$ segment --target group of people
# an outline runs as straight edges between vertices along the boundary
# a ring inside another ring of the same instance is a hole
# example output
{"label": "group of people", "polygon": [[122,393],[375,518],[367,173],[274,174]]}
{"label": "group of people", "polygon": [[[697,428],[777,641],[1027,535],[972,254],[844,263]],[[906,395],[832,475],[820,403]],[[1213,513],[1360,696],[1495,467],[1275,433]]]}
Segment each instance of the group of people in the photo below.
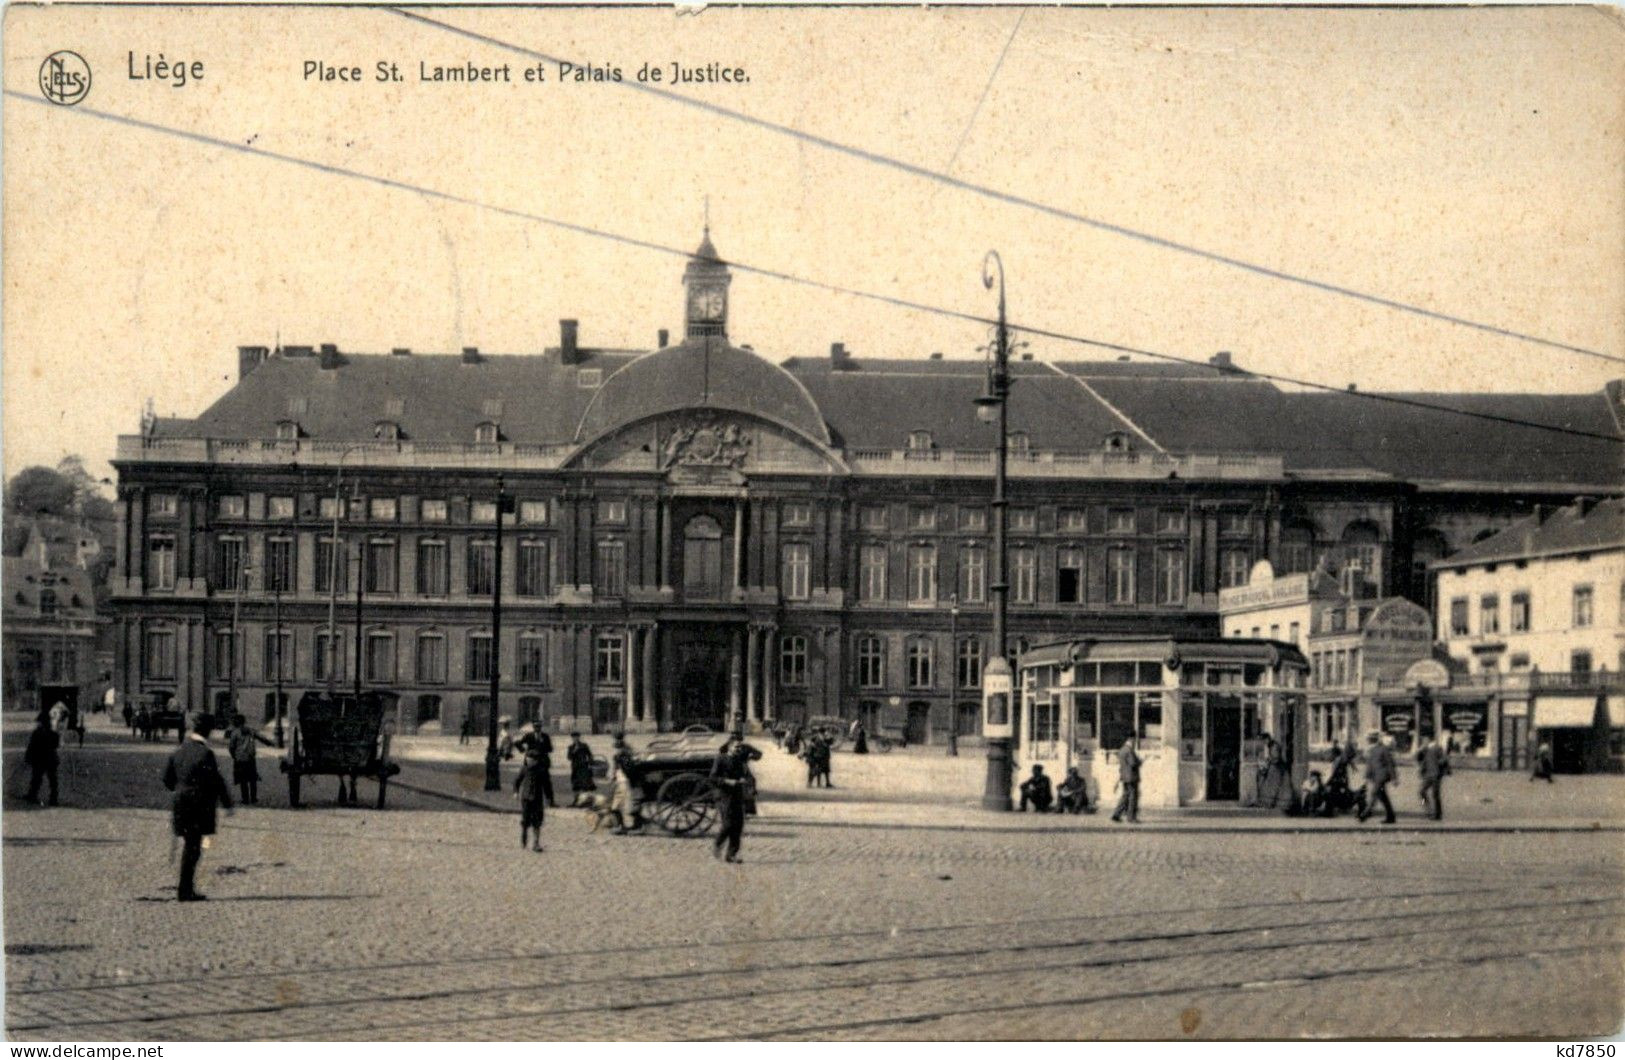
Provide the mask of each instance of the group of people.
{"label": "group of people", "polygon": [[[1093,814],[1097,810],[1090,804],[1087,780],[1076,766],[1070,767],[1060,787],[1056,790],[1041,765],[1034,764],[1028,779],[1020,784],[1019,812],[1026,812],[1030,805],[1036,813],[1052,812],[1076,814]],[[1138,816],[1142,761],[1130,737],[1123,744],[1117,754],[1118,779],[1115,786],[1119,797],[1111,819],[1116,823],[1138,823]]]}
{"label": "group of people", "polygon": [[796,742],[800,749],[799,757],[807,764],[807,787],[833,787],[831,779],[832,743],[823,733],[815,731],[803,740],[798,738]]}
{"label": "group of people", "polygon": [[[1331,817],[1343,812],[1353,811],[1360,822],[1366,821],[1381,807],[1385,826],[1395,824],[1397,819],[1388,789],[1399,784],[1397,762],[1392,748],[1376,733],[1369,733],[1364,753],[1358,751],[1352,737],[1334,753],[1329,781],[1323,781],[1319,771],[1311,771],[1302,785],[1297,812],[1314,816]],[[1434,820],[1443,820],[1442,781],[1452,772],[1448,752],[1434,736],[1427,736],[1416,752],[1420,797],[1427,815]],[[1356,765],[1363,767],[1363,785],[1357,788],[1351,785],[1350,774]]]}

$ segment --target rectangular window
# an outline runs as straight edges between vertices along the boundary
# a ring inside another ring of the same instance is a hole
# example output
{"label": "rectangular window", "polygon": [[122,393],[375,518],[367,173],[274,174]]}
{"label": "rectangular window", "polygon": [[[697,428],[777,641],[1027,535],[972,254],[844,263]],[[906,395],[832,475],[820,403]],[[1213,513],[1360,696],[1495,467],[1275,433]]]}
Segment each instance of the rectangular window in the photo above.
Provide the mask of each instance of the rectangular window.
{"label": "rectangular window", "polygon": [[607,524],[620,525],[627,521],[627,506],[625,500],[607,500],[600,503],[599,510],[599,517],[600,521]]}
{"label": "rectangular window", "polygon": [[937,512],[935,506],[915,506],[910,509],[910,528],[914,530],[935,530],[937,523]]}
{"label": "rectangular window", "polygon": [[397,585],[396,543],[388,538],[371,540],[367,543],[366,590],[372,593],[395,593]]}
{"label": "rectangular window", "polygon": [[171,493],[156,493],[148,495],[148,516],[163,518],[174,517],[178,511],[178,500],[176,495]]}
{"label": "rectangular window", "polygon": [[1158,534],[1183,534],[1187,528],[1186,512],[1179,510],[1165,510],[1158,511],[1156,525]]}
{"label": "rectangular window", "polygon": [[868,505],[863,508],[861,514],[861,525],[864,530],[884,530],[887,525],[887,511],[884,505]]}
{"label": "rectangular window", "polygon": [[1056,598],[1058,603],[1082,603],[1084,596],[1084,554],[1081,549],[1069,548],[1057,549],[1057,571]]}
{"label": "rectangular window", "polygon": [[1131,692],[1100,693],[1100,747],[1106,750],[1120,749],[1130,736],[1135,734],[1134,709],[1136,696]]}
{"label": "rectangular window", "polygon": [[971,637],[961,639],[956,649],[956,684],[959,689],[975,689],[980,687],[982,682],[982,662],[983,658],[982,643],[978,638]]}
{"label": "rectangular window", "polygon": [[240,519],[244,517],[246,512],[246,502],[243,495],[221,495],[217,501],[217,515],[222,518],[235,519]]}
{"label": "rectangular window", "polygon": [[493,672],[493,640],[489,632],[472,632],[467,636],[466,679],[470,682],[489,682]]}
{"label": "rectangular window", "polygon": [[1132,604],[1135,599],[1135,551],[1127,548],[1115,548],[1108,551],[1108,589],[1110,602],[1114,604]]}
{"label": "rectangular window", "polygon": [[934,546],[911,546],[908,551],[908,598],[910,602],[919,603],[935,601],[937,594],[936,590],[937,554]]}
{"label": "rectangular window", "polygon": [[348,520],[360,522],[365,519],[367,509],[365,499],[358,496],[352,496],[348,503]]}
{"label": "rectangular window", "polygon": [[495,586],[495,566],[496,554],[494,540],[470,540],[467,547],[467,594],[471,596],[491,596]]}
{"label": "rectangular window", "polygon": [[1499,602],[1498,594],[1487,594],[1480,597],[1480,632],[1487,635],[1500,633]]}
{"label": "rectangular window", "polygon": [[1164,548],[1157,553],[1157,603],[1165,605],[1176,605],[1184,603],[1186,594],[1186,562],[1184,549]]}
{"label": "rectangular window", "polygon": [[243,676],[241,651],[233,651],[233,632],[228,629],[213,631],[212,675],[214,679],[220,681],[229,681],[233,676],[232,671],[234,662],[237,676]]}
{"label": "rectangular window", "polygon": [[395,681],[394,640],[393,635],[386,633],[373,633],[368,635],[366,646],[366,679],[373,683],[389,684]]}
{"label": "rectangular window", "polygon": [[596,642],[595,663],[595,682],[604,685],[621,685],[624,681],[624,638],[617,634],[599,635]]}
{"label": "rectangular window", "polygon": [[932,687],[934,672],[934,646],[932,641],[924,638],[913,638],[908,643],[907,653],[908,687],[915,689],[928,689]]}
{"label": "rectangular window", "polygon": [[864,545],[860,551],[860,582],[859,589],[860,599],[864,601],[883,601],[886,597],[886,580],[888,554],[885,545]]}
{"label": "rectangular window", "polygon": [[1528,632],[1532,627],[1532,618],[1530,596],[1528,592],[1518,592],[1511,595],[1510,606],[1510,623],[1512,632]]}
{"label": "rectangular window", "polygon": [[597,570],[594,585],[596,591],[607,596],[619,596],[624,594],[626,583],[626,550],[625,543],[621,541],[600,541],[597,545]]}
{"label": "rectangular window", "polygon": [[1578,628],[1590,627],[1593,622],[1593,589],[1591,585],[1575,586],[1573,593],[1573,627]]}
{"label": "rectangular window", "polygon": [[1588,675],[1592,669],[1592,655],[1590,651],[1580,650],[1571,652],[1570,672],[1577,675]]}
{"label": "rectangular window", "polygon": [[152,535],[149,540],[148,563],[148,587],[152,589],[168,590],[175,588],[176,570],[176,543],[173,535]]}
{"label": "rectangular window", "polygon": [[782,525],[789,527],[809,527],[812,522],[812,506],[804,502],[786,502],[782,509]]}
{"label": "rectangular window", "polygon": [[395,521],[398,516],[398,502],[396,497],[372,497],[369,503],[369,514],[371,519],[375,521]]}
{"label": "rectangular window", "polygon": [[424,522],[435,522],[442,523],[448,520],[448,504],[445,499],[425,498],[420,503],[420,519]]}
{"label": "rectangular window", "polygon": [[1011,602],[1022,604],[1030,604],[1036,601],[1036,551],[1029,547],[1017,547],[1008,551],[1011,564],[1010,579]]}
{"label": "rectangular window", "polygon": [[348,552],[341,541],[335,551],[333,538],[317,538],[315,544],[314,571],[316,592],[323,594],[332,594],[336,580],[338,594],[348,592]]}
{"label": "rectangular window", "polygon": [[547,525],[549,521],[549,509],[547,500],[525,500],[518,503],[518,517],[520,522],[527,525],[540,526]]}
{"label": "rectangular window", "polygon": [[1025,508],[1008,508],[1008,528],[1013,531],[1030,532],[1035,531],[1037,522],[1035,509],[1029,507]]}
{"label": "rectangular window", "polygon": [[338,515],[342,513],[342,507],[337,498],[323,496],[318,501],[318,514],[321,519],[331,521]]}
{"label": "rectangular window", "polygon": [[805,686],[807,679],[807,641],[805,637],[793,635],[784,637],[781,642],[780,681],[784,686],[793,687]]}
{"label": "rectangular window", "polygon": [[429,684],[440,684],[445,682],[447,677],[447,661],[446,640],[442,634],[419,634],[416,649],[416,673],[419,682]]}
{"label": "rectangular window", "polygon": [[145,661],[144,673],[147,678],[158,680],[172,680],[175,675],[175,632],[169,629],[156,629],[147,631],[145,638]]}
{"label": "rectangular window", "polygon": [[1113,508],[1108,511],[1107,520],[1107,532],[1114,534],[1131,534],[1135,532],[1135,513],[1133,509]]}
{"label": "rectangular window", "polygon": [[858,640],[856,655],[857,663],[857,682],[860,687],[869,688],[881,688],[884,682],[884,651],[882,641],[876,637],[863,637]]}
{"label": "rectangular window", "polygon": [[445,596],[449,594],[449,575],[448,548],[446,542],[437,540],[421,540],[418,545],[417,556],[416,589],[420,595]]}
{"label": "rectangular window", "polygon": [[495,501],[481,500],[475,500],[470,502],[470,522],[477,524],[491,524],[496,521],[497,509]]}
{"label": "rectangular window", "polygon": [[1220,533],[1227,535],[1244,535],[1250,532],[1250,519],[1247,512],[1223,512],[1220,517]]}
{"label": "rectangular window", "polygon": [[518,567],[516,583],[517,595],[527,597],[546,597],[549,591],[549,567],[547,542],[529,540],[520,542],[518,549]]}
{"label": "rectangular window", "polygon": [[314,633],[313,661],[314,677],[316,681],[326,681],[329,677],[328,668],[330,658],[334,662],[334,671],[332,676],[335,681],[344,679],[347,654],[344,649],[343,635],[339,634],[335,637],[324,630]]}
{"label": "rectangular window", "polygon": [[295,588],[295,566],[294,539],[285,537],[272,537],[266,541],[266,565],[264,585],[267,592],[292,592]]}
{"label": "rectangular window", "polygon": [[804,543],[790,543],[783,547],[781,559],[781,585],[784,596],[792,600],[806,600],[810,595],[811,547]]}
{"label": "rectangular window", "polygon": [[986,508],[976,507],[972,508],[968,507],[960,509],[960,529],[969,532],[985,532],[988,527],[988,517]]}
{"label": "rectangular window", "polygon": [[987,581],[986,568],[986,550],[980,547],[964,547],[960,553],[959,578],[959,597],[961,604],[981,603],[985,601]]}
{"label": "rectangular window", "polygon": [[1300,623],[1295,621],[1289,624],[1289,634],[1290,642],[1297,646],[1301,646],[1300,641]]}
{"label": "rectangular window", "polygon": [[518,638],[518,681],[527,684],[545,684],[547,680],[547,640],[544,634],[537,633],[525,633]]}
{"label": "rectangular window", "polygon": [[284,626],[280,631],[274,628],[266,631],[264,636],[263,675],[265,682],[270,683],[280,680],[285,681],[294,678],[293,661],[293,632]]}
{"label": "rectangular window", "polygon": [[1082,532],[1087,529],[1087,512],[1082,509],[1068,509],[1062,511],[1060,515],[1060,528],[1065,531]]}
{"label": "rectangular window", "polygon": [[215,579],[219,588],[225,591],[233,591],[246,587],[245,576],[245,543],[241,537],[218,537],[215,544]]}
{"label": "rectangular window", "polygon": [[1226,549],[1221,552],[1220,588],[1243,586],[1247,584],[1251,564],[1249,551],[1243,549]]}
{"label": "rectangular window", "polygon": [[294,518],[294,498],[290,496],[272,496],[267,499],[267,518],[275,520],[289,520]]}

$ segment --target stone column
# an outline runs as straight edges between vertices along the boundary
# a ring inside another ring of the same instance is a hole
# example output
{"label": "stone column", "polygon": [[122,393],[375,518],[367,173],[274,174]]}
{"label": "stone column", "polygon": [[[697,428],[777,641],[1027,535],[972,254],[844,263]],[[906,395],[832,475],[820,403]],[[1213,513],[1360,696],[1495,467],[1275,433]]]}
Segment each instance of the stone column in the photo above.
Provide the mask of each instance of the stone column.
{"label": "stone column", "polygon": [[762,719],[770,723],[776,720],[776,672],[778,633],[777,627],[770,626],[764,632],[764,641],[762,655]]}
{"label": "stone column", "polygon": [[743,559],[743,539],[745,500],[741,498],[736,501],[734,527],[733,550],[733,583],[736,590],[742,589],[745,583],[742,563]]}
{"label": "stone column", "polygon": [[749,627],[747,631],[747,648],[745,662],[745,684],[746,718],[749,723],[755,723],[760,721],[759,703],[756,693],[758,674],[758,646],[761,630],[755,627]]}
{"label": "stone column", "polygon": [[728,679],[729,687],[728,718],[724,720],[730,729],[739,714],[741,699],[741,664],[743,632],[736,632],[730,637],[732,650],[730,654]]}
{"label": "stone column", "polygon": [[670,570],[671,530],[671,507],[668,499],[662,497],[659,502],[659,537],[658,578],[661,589],[669,591],[671,587]]}
{"label": "stone column", "polygon": [[655,644],[658,630],[657,626],[651,625],[643,630],[641,663],[643,670],[641,692],[643,700],[639,713],[641,719],[647,723],[657,722],[656,712],[657,708],[655,689],[656,678],[655,657]]}
{"label": "stone column", "polygon": [[625,633],[625,651],[623,664],[624,674],[623,725],[638,720],[637,681],[638,667],[633,663],[636,657],[638,640],[638,627],[628,624]]}

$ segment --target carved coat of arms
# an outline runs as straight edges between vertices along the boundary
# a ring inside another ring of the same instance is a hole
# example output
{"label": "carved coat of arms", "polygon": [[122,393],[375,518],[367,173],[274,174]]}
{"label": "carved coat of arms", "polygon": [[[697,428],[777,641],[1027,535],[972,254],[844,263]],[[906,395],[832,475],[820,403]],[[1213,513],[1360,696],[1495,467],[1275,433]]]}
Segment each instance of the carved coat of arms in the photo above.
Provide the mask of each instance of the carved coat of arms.
{"label": "carved coat of arms", "polygon": [[667,468],[675,466],[693,466],[739,468],[745,461],[752,441],[751,437],[736,424],[719,422],[705,416],[679,425],[666,438],[662,446],[662,467]]}

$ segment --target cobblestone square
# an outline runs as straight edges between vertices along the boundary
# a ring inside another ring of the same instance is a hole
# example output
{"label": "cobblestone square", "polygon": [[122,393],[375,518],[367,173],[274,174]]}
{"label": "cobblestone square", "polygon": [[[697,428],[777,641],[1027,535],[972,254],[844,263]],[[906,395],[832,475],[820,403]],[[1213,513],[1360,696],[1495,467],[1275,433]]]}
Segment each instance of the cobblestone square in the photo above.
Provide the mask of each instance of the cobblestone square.
{"label": "cobblestone square", "polygon": [[[474,793],[449,799],[465,769],[409,762],[386,810],[338,808],[318,789],[309,808],[289,812],[272,757],[262,758],[262,803],[228,817],[202,865],[208,903],[177,905],[159,769],[170,745],[144,745],[103,727],[63,755],[64,804],[51,810],[17,805],[13,753],[7,756],[4,864],[8,1034],[17,1039],[785,1039],[1600,1035],[1618,1030],[1622,995],[1621,835],[1612,829],[1442,832],[1340,828],[1303,832],[1234,828],[1057,829],[1031,818],[991,819],[960,807],[775,799],[781,767],[769,749],[761,814],[748,827],[743,865],[714,862],[706,841],[591,833],[580,811],[549,812],[542,855],[519,849],[515,814],[491,812]],[[909,757],[894,755],[882,767],[903,771]]]}

